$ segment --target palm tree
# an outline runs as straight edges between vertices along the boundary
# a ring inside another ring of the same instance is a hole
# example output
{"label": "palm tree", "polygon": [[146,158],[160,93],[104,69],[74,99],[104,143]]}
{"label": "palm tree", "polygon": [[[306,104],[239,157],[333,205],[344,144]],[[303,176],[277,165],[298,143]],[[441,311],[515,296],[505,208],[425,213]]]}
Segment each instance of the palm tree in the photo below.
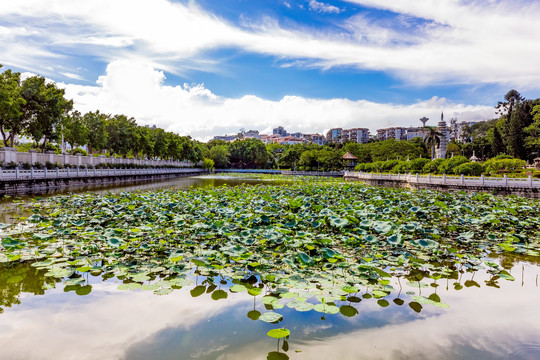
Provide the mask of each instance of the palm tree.
{"label": "palm tree", "polygon": [[433,161],[435,154],[435,145],[438,149],[440,145],[440,140],[443,135],[442,133],[438,132],[436,128],[434,127],[423,127],[424,132],[425,130],[425,135],[423,140],[426,145],[426,146],[431,148],[431,160]]}

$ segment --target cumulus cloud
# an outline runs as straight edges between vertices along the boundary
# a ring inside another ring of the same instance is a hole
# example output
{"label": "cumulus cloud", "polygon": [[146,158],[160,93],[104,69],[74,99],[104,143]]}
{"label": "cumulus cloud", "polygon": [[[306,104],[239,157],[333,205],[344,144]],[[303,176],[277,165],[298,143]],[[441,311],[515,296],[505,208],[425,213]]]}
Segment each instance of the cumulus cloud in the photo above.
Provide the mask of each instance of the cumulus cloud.
{"label": "cumulus cloud", "polygon": [[177,86],[164,85],[165,75],[148,62],[120,60],[109,63],[106,74],[99,77],[95,86],[61,84],[66,90],[66,96],[74,99],[75,107],[82,112],[97,110],[113,114],[122,113],[136,118],[141,125],[156,125],[170,131],[190,135],[201,140],[207,140],[216,135],[238,132],[240,128],[266,130],[282,125],[291,131],[299,131],[307,133],[323,132],[332,127],[368,127],[374,132],[377,128],[392,126],[419,126],[419,117],[428,116],[434,125],[443,108],[446,117],[456,117],[461,120],[477,120],[490,119],[495,115],[492,107],[455,104],[443,98],[436,97],[404,105],[400,104],[378,103],[362,100],[354,101],[342,98],[328,99],[316,99],[297,96],[286,96],[278,101],[268,100],[252,95],[235,98],[219,97],[202,84]]}
{"label": "cumulus cloud", "polygon": [[309,4],[309,8],[311,11],[315,11],[317,12],[326,14],[335,13],[337,14],[341,12],[341,11],[338,7],[328,4],[316,1],[317,0],[310,0]]}
{"label": "cumulus cloud", "polygon": [[[0,22],[5,24],[0,33],[0,61],[47,75],[58,74],[55,69],[48,71],[43,64],[48,62],[73,64],[75,54],[98,57],[107,62],[119,59],[136,57],[159,64],[165,71],[180,72],[186,63],[196,63],[211,50],[227,48],[307,62],[312,66],[324,68],[340,66],[388,72],[412,84],[441,83],[479,84],[493,83],[522,88],[537,89],[540,78],[536,61],[540,56],[540,3],[506,0],[488,2],[444,0],[395,1],[377,0],[348,0],[348,2],[374,8],[374,15],[380,10],[397,15],[395,21],[382,20],[378,16],[368,19],[358,13],[327,28],[316,29],[287,22],[285,27],[278,19],[265,17],[260,20],[241,21],[237,24],[205,11],[193,2],[182,3],[165,0],[83,0],[75,2],[68,0],[57,0],[52,4],[38,0],[6,0],[0,11]],[[327,4],[312,0],[313,9],[331,9]],[[401,28],[405,22],[410,25],[406,32]],[[16,24],[25,24],[25,31],[20,31],[20,25],[9,25]],[[64,72],[76,73],[72,69],[66,68]]]}

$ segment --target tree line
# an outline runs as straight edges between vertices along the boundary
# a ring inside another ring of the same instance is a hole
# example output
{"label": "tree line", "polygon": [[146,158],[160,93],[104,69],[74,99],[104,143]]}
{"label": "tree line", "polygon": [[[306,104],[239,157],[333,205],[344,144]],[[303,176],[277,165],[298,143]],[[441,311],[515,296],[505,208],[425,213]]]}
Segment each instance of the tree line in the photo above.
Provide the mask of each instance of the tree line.
{"label": "tree line", "polygon": [[90,154],[105,152],[113,156],[131,156],[139,158],[170,160],[186,160],[197,162],[202,160],[203,145],[187,136],[183,136],[157,128],[151,128],[137,125],[135,118],[120,114],[114,115],[102,113],[99,110],[82,114],[73,108],[73,101],[65,98],[65,90],[57,87],[56,83],[48,82],[43,76],[34,76],[21,80],[21,74],[8,69],[0,74],[0,132],[5,147],[13,147],[17,136],[25,136],[33,140],[34,146],[43,152],[54,147],[53,143],[61,141],[62,137],[72,150],[78,147],[86,146]]}

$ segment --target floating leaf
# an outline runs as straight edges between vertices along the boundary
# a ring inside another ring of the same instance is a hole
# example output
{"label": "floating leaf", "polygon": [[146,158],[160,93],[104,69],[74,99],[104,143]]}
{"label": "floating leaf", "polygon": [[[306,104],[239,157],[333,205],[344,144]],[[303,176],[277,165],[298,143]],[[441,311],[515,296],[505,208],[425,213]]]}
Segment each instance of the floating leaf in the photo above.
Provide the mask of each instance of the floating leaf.
{"label": "floating leaf", "polygon": [[273,329],[269,331],[268,331],[267,335],[270,337],[280,339],[278,338],[283,338],[288,336],[290,335],[290,331],[288,329],[284,328],[279,328],[281,329]]}
{"label": "floating leaf", "polygon": [[266,312],[260,316],[259,319],[259,320],[270,323],[279,321],[282,317],[283,316],[275,312]]}

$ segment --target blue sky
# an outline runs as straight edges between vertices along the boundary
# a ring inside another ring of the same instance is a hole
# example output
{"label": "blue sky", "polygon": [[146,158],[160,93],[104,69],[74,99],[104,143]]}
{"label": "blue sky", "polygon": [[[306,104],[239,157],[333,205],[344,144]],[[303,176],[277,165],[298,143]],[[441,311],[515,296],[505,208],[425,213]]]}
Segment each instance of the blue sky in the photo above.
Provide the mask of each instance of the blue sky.
{"label": "blue sky", "polygon": [[199,1],[145,0],[53,0],[4,0],[0,13],[0,64],[17,71],[40,74],[59,83],[81,111],[99,110],[134,116],[140,124],[155,124],[166,129],[205,140],[219,134],[237,132],[241,127],[265,131],[282,124],[291,131],[322,132],[331,127],[368,127],[373,131],[379,127],[416,125],[423,115],[435,120],[443,109],[447,116],[467,121],[489,119],[494,116],[493,106],[513,87],[529,98],[539,97],[540,79],[537,62],[540,57],[540,5],[534,1],[488,0],[479,2],[466,0],[350,0],[346,1],[290,0],[203,0]]}

